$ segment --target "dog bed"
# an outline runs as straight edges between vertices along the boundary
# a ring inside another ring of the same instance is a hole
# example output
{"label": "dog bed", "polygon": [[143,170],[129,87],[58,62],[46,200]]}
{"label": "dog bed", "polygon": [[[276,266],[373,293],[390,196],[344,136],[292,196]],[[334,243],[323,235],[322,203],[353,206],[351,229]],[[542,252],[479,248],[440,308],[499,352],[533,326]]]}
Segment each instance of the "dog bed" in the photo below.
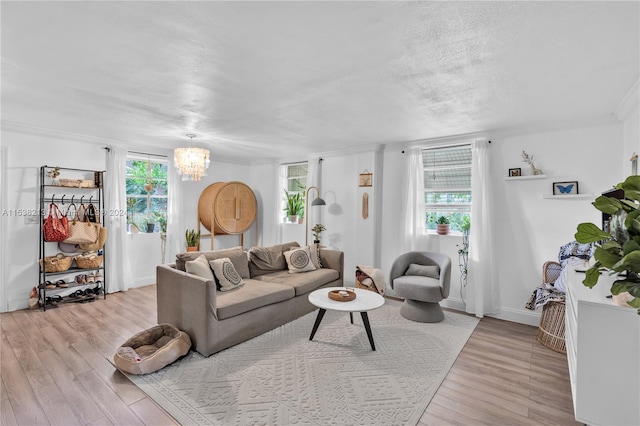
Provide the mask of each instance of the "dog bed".
{"label": "dog bed", "polygon": [[190,336],[169,324],[160,324],[136,334],[119,347],[114,357],[115,365],[121,370],[135,375],[152,373],[162,368],[188,353],[191,346]]}

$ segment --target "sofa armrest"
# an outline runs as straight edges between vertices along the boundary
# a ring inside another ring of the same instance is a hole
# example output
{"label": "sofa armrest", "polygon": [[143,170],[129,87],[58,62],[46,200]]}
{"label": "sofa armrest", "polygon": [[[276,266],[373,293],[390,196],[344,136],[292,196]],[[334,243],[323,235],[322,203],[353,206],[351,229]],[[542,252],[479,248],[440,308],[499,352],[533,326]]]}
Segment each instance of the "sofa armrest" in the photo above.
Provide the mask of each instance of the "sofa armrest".
{"label": "sofa armrest", "polygon": [[324,249],[320,249],[320,259],[323,268],[327,268],[336,270],[339,274],[339,279],[341,284],[336,286],[342,286],[344,281],[344,253],[340,251]]}
{"label": "sofa armrest", "polygon": [[216,286],[214,281],[205,279],[176,269],[170,265],[163,264],[156,267],[157,276],[156,286],[157,294],[157,316],[159,324],[168,323],[189,334],[195,346],[204,347],[208,346],[208,323],[217,319],[216,302]]}

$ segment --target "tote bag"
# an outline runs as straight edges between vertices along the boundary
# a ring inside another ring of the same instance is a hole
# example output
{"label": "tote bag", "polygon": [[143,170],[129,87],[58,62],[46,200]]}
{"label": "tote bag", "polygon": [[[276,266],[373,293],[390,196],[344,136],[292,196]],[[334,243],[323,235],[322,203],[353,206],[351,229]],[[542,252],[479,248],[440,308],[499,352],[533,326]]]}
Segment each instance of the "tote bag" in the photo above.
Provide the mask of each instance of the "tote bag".
{"label": "tote bag", "polygon": [[96,242],[99,236],[101,225],[94,223],[79,220],[77,214],[76,215],[73,220],[68,224],[69,228],[69,237],[63,241],[66,243],[75,244],[92,244]]}
{"label": "tote bag", "polygon": [[64,241],[69,235],[69,225],[67,217],[62,214],[55,203],[51,203],[49,207],[49,213],[43,224],[43,232],[45,241],[54,242]]}

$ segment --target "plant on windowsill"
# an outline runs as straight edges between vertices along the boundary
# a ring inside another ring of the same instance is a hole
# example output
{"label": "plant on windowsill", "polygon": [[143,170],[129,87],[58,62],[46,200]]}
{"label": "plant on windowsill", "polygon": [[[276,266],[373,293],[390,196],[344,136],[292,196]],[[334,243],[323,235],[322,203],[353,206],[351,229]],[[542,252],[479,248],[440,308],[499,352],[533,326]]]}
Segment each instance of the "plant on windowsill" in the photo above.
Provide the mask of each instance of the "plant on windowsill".
{"label": "plant on windowsill", "polygon": [[287,198],[286,203],[286,207],[283,209],[286,213],[290,223],[298,223],[298,215],[300,214],[304,215],[304,200],[301,193],[290,194],[285,188],[284,190]]}
{"label": "plant on windowsill", "polygon": [[611,287],[611,293],[620,304],[625,304],[637,308],[640,316],[640,203],[640,176],[630,176],[623,182],[615,187],[624,190],[625,199],[621,200],[606,196],[599,196],[592,204],[597,209],[612,216],[611,233],[604,231],[592,223],[582,223],[578,225],[575,240],[580,243],[596,243],[596,249],[594,255],[596,262],[585,274],[584,285],[591,288],[597,284],[601,268],[608,270],[610,275],[619,274]]}
{"label": "plant on windowsill", "polygon": [[193,251],[198,251],[200,239],[200,231],[192,230],[187,229],[185,233],[186,242],[187,246],[187,250],[188,252]]}
{"label": "plant on windowsill", "polygon": [[438,218],[436,222],[436,230],[437,234],[443,235],[447,235],[449,232],[450,227],[450,223],[449,219],[445,216],[443,215]]}
{"label": "plant on windowsill", "polygon": [[145,229],[147,233],[153,233],[155,228],[155,222],[152,218],[147,218],[142,221],[141,225],[142,229]]}

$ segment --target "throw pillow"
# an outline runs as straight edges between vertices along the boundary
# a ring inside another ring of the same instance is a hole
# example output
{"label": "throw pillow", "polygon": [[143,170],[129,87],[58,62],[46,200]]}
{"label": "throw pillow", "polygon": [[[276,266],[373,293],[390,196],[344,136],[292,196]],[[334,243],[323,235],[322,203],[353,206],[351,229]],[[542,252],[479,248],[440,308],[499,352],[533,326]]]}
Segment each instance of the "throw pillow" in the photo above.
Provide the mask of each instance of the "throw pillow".
{"label": "throw pillow", "polygon": [[252,277],[264,274],[287,269],[287,264],[283,254],[286,251],[300,247],[297,242],[292,242],[278,245],[261,247],[252,247],[249,251],[249,266],[250,276]]}
{"label": "throw pillow", "polygon": [[208,280],[214,280],[214,276],[208,261],[204,255],[201,255],[194,260],[185,262],[185,268],[187,273],[193,274]]}
{"label": "throw pillow", "polygon": [[314,244],[309,246],[308,245],[310,252],[311,256],[311,260],[316,268],[317,269],[322,268],[322,266],[319,254],[319,244]]}
{"label": "throw pillow", "polygon": [[317,270],[311,259],[311,254],[308,246],[296,249],[284,252],[285,259],[288,266],[289,273],[297,273],[310,271]]}
{"label": "throw pillow", "polygon": [[[180,270],[186,271],[185,262],[193,260],[201,255],[205,255],[208,261],[223,258],[229,258],[242,278],[246,279],[250,278],[250,274],[248,264],[248,257],[246,251],[240,246],[234,248],[200,252],[190,252],[177,254],[176,259],[176,268]],[[284,264],[282,269],[285,268]]]}
{"label": "throw pillow", "polygon": [[220,285],[220,291],[226,291],[234,289],[243,285],[244,281],[237,271],[229,258],[223,258],[219,259],[216,259],[209,262],[217,280]]}
{"label": "throw pillow", "polygon": [[413,263],[409,265],[409,266],[405,274],[406,275],[423,276],[438,279],[440,278],[440,271],[438,266],[434,265],[422,265]]}

